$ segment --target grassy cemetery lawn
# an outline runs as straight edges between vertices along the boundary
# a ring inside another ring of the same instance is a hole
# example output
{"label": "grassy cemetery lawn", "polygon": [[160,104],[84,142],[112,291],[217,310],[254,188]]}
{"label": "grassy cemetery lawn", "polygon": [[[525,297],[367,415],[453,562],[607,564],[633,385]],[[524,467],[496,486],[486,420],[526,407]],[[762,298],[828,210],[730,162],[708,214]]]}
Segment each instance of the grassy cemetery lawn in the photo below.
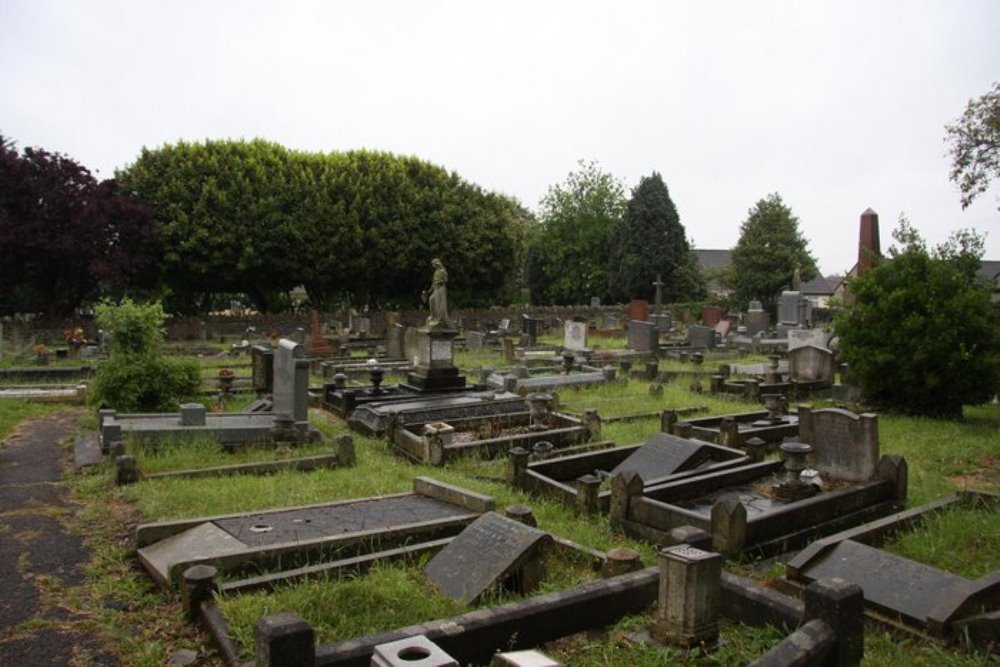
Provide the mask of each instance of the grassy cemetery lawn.
{"label": "grassy cemetery lawn", "polygon": [[[139,523],[224,514],[408,492],[415,476],[427,476],[495,497],[498,509],[520,502],[531,507],[542,529],[599,551],[625,545],[638,551],[647,566],[656,563],[656,548],[612,532],[605,517],[581,517],[557,502],[527,496],[504,483],[506,461],[466,457],[441,468],[410,464],[389,451],[386,441],[354,435],[357,467],[207,479],[152,479],[116,487],[112,465],[75,474],[69,479],[81,509],[72,520],[75,530],[86,536],[94,555],[87,569],[87,584],[66,601],[71,608],[90,615],[97,630],[129,665],[161,665],[180,648],[206,651],[207,637],[185,621],[177,599],[159,590],[136,562],[131,530]],[[416,566],[386,565],[354,578],[284,586],[275,591],[220,598],[219,604],[248,660],[251,656],[254,624],[260,616],[287,611],[299,613],[315,627],[318,642],[325,643],[461,613],[460,605],[438,594]],[[909,507],[940,498],[962,487],[1000,492],[1000,405],[966,408],[964,422],[942,422],[889,415],[879,416],[880,451],[905,456],[909,466]],[[629,617],[601,635],[579,635],[550,644],[545,650],[568,665],[746,664],[786,635],[782,629],[753,629],[722,621],[722,648],[708,658],[688,660],[673,652],[669,657],[634,640],[631,634],[648,626],[650,616]],[[940,514],[886,547],[896,553],[973,578],[1000,567],[1000,513],[954,510]],[[651,396],[648,382],[637,379],[559,392],[559,409],[576,414],[595,408],[603,419],[657,412],[665,408],[697,410],[683,416],[705,416],[761,409],[755,404],[689,391],[690,377],[681,375],[664,385],[662,396]],[[345,424],[328,413],[311,410],[311,423],[324,434],[324,443],[278,452],[261,446],[227,455],[211,441],[167,444],[156,449],[130,442],[128,446],[145,473],[330,453],[335,435],[349,432]],[[995,656],[976,655],[869,630],[866,634],[866,665],[987,665]],[[623,445],[640,443],[659,430],[659,416],[604,423],[601,437]],[[595,577],[585,563],[566,558],[551,561],[543,592],[560,589]],[[9,435],[20,422],[64,408],[5,400],[0,403],[0,438]],[[486,350],[458,353],[455,359],[469,377],[478,377],[479,368],[504,366],[500,354]],[[203,377],[207,383],[224,365],[247,377],[246,359],[204,358]],[[773,565],[756,575],[764,578],[780,576],[782,569]],[[82,419],[81,430],[94,429],[97,420],[90,414]],[[753,563],[729,563],[744,573],[754,571]],[[508,600],[495,595],[482,604],[497,604]]]}

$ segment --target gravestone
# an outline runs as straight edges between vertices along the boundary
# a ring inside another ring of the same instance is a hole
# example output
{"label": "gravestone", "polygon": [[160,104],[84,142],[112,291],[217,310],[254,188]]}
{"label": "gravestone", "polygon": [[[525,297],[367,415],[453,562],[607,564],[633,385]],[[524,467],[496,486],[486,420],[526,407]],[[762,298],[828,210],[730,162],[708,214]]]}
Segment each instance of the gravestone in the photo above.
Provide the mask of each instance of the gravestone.
{"label": "gravestone", "polygon": [[691,347],[696,349],[715,348],[715,331],[711,326],[691,325],[688,328],[688,341]]}
{"label": "gravestone", "polygon": [[877,415],[870,413],[857,415],[849,411],[835,408],[815,410],[809,405],[799,405],[798,410],[800,440],[812,446],[812,450],[807,460],[809,466],[834,479],[850,481],[867,481],[876,477],[879,454],[878,423]]}
{"label": "gravestone", "polygon": [[751,301],[744,321],[747,331],[747,335],[752,336],[769,330],[770,326],[770,321],[769,314],[763,310],[762,305],[760,301]]}
{"label": "gravestone", "polygon": [[272,348],[260,345],[253,345],[251,349],[252,379],[252,385],[255,392],[262,393],[269,393],[273,390],[274,376],[274,368],[273,364],[274,352]]}
{"label": "gravestone", "polygon": [[3,325],[4,324],[0,323],[0,360],[3,360],[4,352],[3,329]]}
{"label": "gravestone", "polygon": [[481,351],[484,346],[484,341],[485,337],[483,332],[477,331],[468,331],[465,333],[466,345],[466,349],[474,351]]}
{"label": "gravestone", "polygon": [[590,302],[590,307],[593,308],[599,308],[601,305],[601,301],[600,297],[591,297]]}
{"label": "gravestone", "polygon": [[564,322],[564,347],[569,350],[576,351],[583,351],[587,349],[588,339],[588,326],[586,322],[569,321]]}
{"label": "gravestone", "polygon": [[405,346],[405,334],[406,328],[398,323],[390,324],[386,333],[386,354],[388,358],[395,359],[406,359]]}
{"label": "gravestone", "polygon": [[628,346],[629,349],[640,352],[649,352],[656,351],[658,347],[658,334],[652,323],[646,321],[630,320],[628,324],[627,336]]}
{"label": "gravestone", "polygon": [[823,348],[827,347],[831,334],[821,329],[791,329],[787,331],[788,347],[788,351],[807,345]]}
{"label": "gravestone", "polygon": [[790,350],[788,356],[789,379],[799,382],[823,382],[832,384],[835,370],[834,356],[833,352],[826,348],[809,344],[792,348],[790,339]]}
{"label": "gravestone", "polygon": [[371,325],[370,318],[364,317],[352,317],[351,322],[352,332],[357,334],[363,337],[369,335]]}
{"label": "gravestone", "polygon": [[717,306],[704,306],[701,311],[701,323],[708,327],[713,327],[721,321],[723,316],[723,309]]}
{"label": "gravestone", "polygon": [[528,337],[529,346],[533,346],[536,344],[538,335],[541,333],[542,325],[542,320],[528,316],[527,314],[521,314],[521,332]]}
{"label": "gravestone", "polygon": [[274,353],[274,369],[273,412],[290,415],[297,428],[302,431],[308,430],[308,404],[309,360],[305,358],[303,346],[288,339],[281,339]]}
{"label": "gravestone", "polygon": [[412,362],[415,366],[418,362],[419,357],[418,336],[418,332],[416,328],[412,327],[406,327],[404,333],[404,356],[407,361]]}
{"label": "gravestone", "polygon": [[631,320],[646,322],[649,318],[649,305],[648,301],[639,299],[632,299],[629,304],[628,309],[628,319]]}
{"label": "gravestone", "polygon": [[650,316],[650,320],[658,333],[668,333],[672,326],[672,316],[668,313],[662,313],[660,314],[654,314]]}
{"label": "gravestone", "polygon": [[680,471],[691,469],[709,457],[707,444],[666,433],[658,433],[648,440],[644,444],[615,467],[610,473],[611,477],[627,471],[634,471],[646,482],[673,474]]}
{"label": "gravestone", "polygon": [[720,337],[725,338],[728,334],[731,328],[732,322],[727,319],[721,319],[713,328],[715,333]]}
{"label": "gravestone", "polygon": [[309,354],[314,355],[329,355],[332,351],[323,336],[322,328],[320,324],[318,311],[315,309],[311,309],[310,314],[310,325]]}
{"label": "gravestone", "polygon": [[621,325],[619,318],[613,315],[605,314],[603,317],[603,321],[602,325],[604,329],[609,330],[616,330],[620,329]]}
{"label": "gravestone", "polygon": [[426,575],[445,596],[470,605],[476,603],[483,594],[503,585],[512,575],[540,557],[543,549],[553,540],[549,534],[494,512],[487,512],[472,523],[431,559],[424,568]]}
{"label": "gravestone", "polygon": [[778,319],[778,323],[799,323],[799,302],[802,296],[800,292],[796,291],[783,291],[779,300]]}

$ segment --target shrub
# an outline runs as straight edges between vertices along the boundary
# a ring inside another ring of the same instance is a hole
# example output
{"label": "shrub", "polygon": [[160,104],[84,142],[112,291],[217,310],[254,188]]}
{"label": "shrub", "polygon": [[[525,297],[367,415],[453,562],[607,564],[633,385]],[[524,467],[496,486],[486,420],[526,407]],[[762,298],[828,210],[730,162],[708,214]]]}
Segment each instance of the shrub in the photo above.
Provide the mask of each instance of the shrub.
{"label": "shrub", "polygon": [[920,237],[904,219],[893,235],[902,247],[892,249],[888,258],[881,259],[872,269],[848,284],[855,301],[838,316],[834,325],[840,340],[841,355],[859,381],[865,400],[880,408],[902,413],[941,417],[960,417],[963,405],[986,403],[1000,387],[1000,308],[990,302],[990,288],[975,279],[983,247],[981,238],[970,232],[955,233],[949,241],[929,253]]}
{"label": "shrub", "polygon": [[97,325],[111,334],[111,358],[99,367],[94,379],[93,390],[94,401],[124,412],[174,411],[181,400],[194,395],[200,381],[199,367],[194,360],[162,356],[157,347],[164,338],[163,327],[166,317],[160,303],[138,304],[127,298],[120,303],[105,301],[95,307]]}

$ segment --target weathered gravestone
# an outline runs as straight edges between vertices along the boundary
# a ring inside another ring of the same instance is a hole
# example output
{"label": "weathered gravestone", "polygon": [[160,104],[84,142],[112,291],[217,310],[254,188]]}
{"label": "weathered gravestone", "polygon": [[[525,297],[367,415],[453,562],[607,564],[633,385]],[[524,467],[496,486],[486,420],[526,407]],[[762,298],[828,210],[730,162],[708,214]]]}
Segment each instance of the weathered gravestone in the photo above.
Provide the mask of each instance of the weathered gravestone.
{"label": "weathered gravestone", "polygon": [[654,314],[650,316],[650,320],[658,333],[668,333],[672,326],[672,316],[668,313],[662,313],[660,314]]}
{"label": "weathered gravestone", "polygon": [[393,323],[388,328],[386,334],[386,354],[389,359],[402,359],[406,358],[404,341],[406,328],[398,323]]}
{"label": "weathered gravestone", "polygon": [[309,361],[305,356],[302,345],[287,339],[281,339],[274,353],[274,370],[273,413],[278,414],[287,414],[292,418],[297,429],[304,431],[308,430],[308,403]]}
{"label": "weathered gravestone", "polygon": [[798,329],[791,329],[787,331],[788,347],[788,351],[807,345],[811,345],[822,348],[826,348],[832,335],[822,329]]}
{"label": "weathered gravestone", "polygon": [[404,356],[406,360],[415,364],[419,361],[419,334],[417,329],[413,327],[406,327],[404,333]]}
{"label": "weathered gravestone", "polygon": [[779,323],[799,323],[799,302],[802,296],[800,292],[796,291],[783,291],[779,300],[778,319]]}
{"label": "weathered gravestone", "polygon": [[429,561],[423,570],[444,596],[472,605],[476,603],[483,594],[502,586],[515,574],[541,557],[543,550],[552,540],[550,534],[493,512],[488,512],[473,522]]}
{"label": "weathered gravestone", "polygon": [[588,326],[586,322],[569,321],[564,322],[564,348],[574,351],[583,351],[587,349],[588,339]]}
{"label": "weathered gravestone", "polygon": [[326,355],[331,353],[332,351],[324,337],[319,318],[319,312],[315,309],[311,309],[310,314],[310,325],[309,354],[314,355]]}
{"label": "weathered gravestone", "polygon": [[484,345],[484,333],[479,331],[468,331],[465,333],[466,349],[474,351],[479,351],[483,349]]}
{"label": "weathered gravestone", "polygon": [[704,306],[701,311],[701,320],[704,325],[708,327],[713,327],[721,321],[723,316],[723,310],[717,306]]}
{"label": "weathered gravestone", "polygon": [[521,314],[521,331],[528,339],[528,345],[532,346],[536,344],[538,335],[541,333],[543,323],[541,319],[531,317],[526,314]]}
{"label": "weathered gravestone", "polygon": [[879,454],[878,417],[871,413],[857,415],[849,411],[835,408],[815,410],[810,405],[799,405],[798,410],[800,440],[813,446],[808,461],[809,466],[834,479],[850,481],[867,481],[876,477]]}
{"label": "weathered gravestone", "polygon": [[649,352],[656,351],[658,347],[658,333],[652,323],[646,321],[630,320],[628,324],[627,337],[629,349],[640,352]]}
{"label": "weathered gravestone", "polygon": [[770,327],[770,318],[768,313],[762,309],[762,305],[760,301],[751,301],[744,321],[747,331],[747,335],[752,336],[762,332],[767,332]]}
{"label": "weathered gravestone", "polygon": [[628,319],[638,321],[648,321],[649,315],[649,305],[648,301],[639,299],[632,299],[629,304],[628,309]]}
{"label": "weathered gravestone", "polygon": [[272,348],[266,346],[254,345],[251,349],[252,377],[252,385],[255,392],[262,393],[269,393],[273,390],[274,376],[274,370],[273,366],[274,352]]}
{"label": "weathered gravestone", "polygon": [[696,349],[715,348],[715,329],[709,326],[693,325],[688,326],[688,341],[691,347]]}
{"label": "weathered gravestone", "polygon": [[788,370],[790,379],[799,382],[816,382],[833,383],[835,367],[833,352],[824,347],[808,344],[790,349],[788,357]]}
{"label": "weathered gravestone", "polygon": [[638,449],[611,471],[611,476],[633,470],[646,482],[673,474],[679,471],[691,469],[709,458],[707,450],[710,446],[701,442],[666,433],[658,433],[648,440]]}

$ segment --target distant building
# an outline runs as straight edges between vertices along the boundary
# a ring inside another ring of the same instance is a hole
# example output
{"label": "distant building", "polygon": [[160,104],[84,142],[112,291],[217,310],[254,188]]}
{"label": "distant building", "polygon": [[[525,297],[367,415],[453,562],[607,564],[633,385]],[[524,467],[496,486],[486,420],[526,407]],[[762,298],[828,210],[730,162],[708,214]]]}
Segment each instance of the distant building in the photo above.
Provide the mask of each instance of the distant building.
{"label": "distant building", "polygon": [[996,260],[983,260],[977,273],[979,277],[989,282],[992,286],[992,295],[991,299],[993,303],[1000,303],[1000,261]]}
{"label": "distant building", "polygon": [[800,287],[801,293],[812,301],[815,307],[824,308],[828,308],[830,299],[838,295],[838,291],[843,289],[844,276],[832,275],[824,277],[818,277],[803,283]]}

